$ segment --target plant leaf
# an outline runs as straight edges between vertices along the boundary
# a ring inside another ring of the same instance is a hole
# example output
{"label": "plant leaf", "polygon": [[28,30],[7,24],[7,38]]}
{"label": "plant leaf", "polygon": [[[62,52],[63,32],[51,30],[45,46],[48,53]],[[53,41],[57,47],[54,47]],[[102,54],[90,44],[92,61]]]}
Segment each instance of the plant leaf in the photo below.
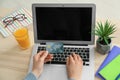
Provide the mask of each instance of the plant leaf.
{"label": "plant leaf", "polygon": [[106,44],[110,43],[108,41],[108,39],[114,38],[109,36],[114,33],[116,30],[115,24],[111,24],[110,21],[106,20],[105,23],[99,22],[97,22],[96,29],[95,27],[94,34],[97,35],[100,39],[98,40],[102,41],[106,42],[104,43]]}

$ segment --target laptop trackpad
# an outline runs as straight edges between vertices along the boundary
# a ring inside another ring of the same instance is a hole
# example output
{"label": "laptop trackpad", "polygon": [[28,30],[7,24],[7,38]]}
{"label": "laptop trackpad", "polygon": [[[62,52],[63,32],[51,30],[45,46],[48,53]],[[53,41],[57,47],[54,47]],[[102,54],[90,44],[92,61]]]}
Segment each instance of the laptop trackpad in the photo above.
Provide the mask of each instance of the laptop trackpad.
{"label": "laptop trackpad", "polygon": [[64,65],[51,65],[47,64],[45,65],[44,66],[44,70],[39,79],[40,80],[67,80],[68,78],[67,79],[66,66]]}

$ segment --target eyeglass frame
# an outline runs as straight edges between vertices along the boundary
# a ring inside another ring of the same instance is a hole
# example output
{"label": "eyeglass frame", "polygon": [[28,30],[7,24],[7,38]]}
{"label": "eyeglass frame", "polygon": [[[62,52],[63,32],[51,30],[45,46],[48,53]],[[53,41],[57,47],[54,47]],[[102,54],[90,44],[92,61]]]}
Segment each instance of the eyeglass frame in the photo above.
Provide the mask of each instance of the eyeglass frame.
{"label": "eyeglass frame", "polygon": [[[17,14],[16,16],[12,17],[8,17],[3,20],[4,25],[5,23],[5,28],[9,25],[13,24],[14,22],[14,21],[18,20],[17,21],[22,21],[28,18],[24,15],[26,14]],[[12,18],[12,20],[4,21],[10,18]],[[20,18],[16,18],[16,17],[20,15]],[[20,19],[21,19],[22,20],[20,20]]]}

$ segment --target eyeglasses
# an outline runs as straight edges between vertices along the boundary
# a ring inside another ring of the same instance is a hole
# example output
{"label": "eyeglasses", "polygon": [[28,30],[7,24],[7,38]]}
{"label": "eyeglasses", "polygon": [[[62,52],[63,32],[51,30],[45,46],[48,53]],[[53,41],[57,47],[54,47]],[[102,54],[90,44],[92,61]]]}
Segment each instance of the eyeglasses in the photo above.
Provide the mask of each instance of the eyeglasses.
{"label": "eyeglasses", "polygon": [[8,17],[3,20],[4,25],[5,23],[5,28],[9,25],[14,24],[12,23],[16,20],[18,21],[22,21],[28,18],[24,16],[26,15],[24,14],[18,14],[14,17]]}

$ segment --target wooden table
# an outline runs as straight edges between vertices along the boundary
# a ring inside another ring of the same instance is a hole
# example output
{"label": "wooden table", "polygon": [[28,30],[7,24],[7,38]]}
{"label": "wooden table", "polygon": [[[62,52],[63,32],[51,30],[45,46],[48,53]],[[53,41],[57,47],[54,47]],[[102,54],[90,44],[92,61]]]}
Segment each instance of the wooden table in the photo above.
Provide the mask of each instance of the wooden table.
{"label": "wooden table", "polygon": [[[26,74],[27,74],[29,63],[30,58],[32,49],[34,43],[33,34],[33,26],[31,25],[28,26],[29,32],[31,43],[31,47],[29,49],[25,50],[23,50],[19,48],[17,43],[14,37],[15,36],[10,36],[7,38],[3,38],[1,34],[0,37],[0,80],[23,80]],[[117,20],[112,20],[112,22],[116,24],[117,30],[114,34],[114,35],[112,36],[117,37],[112,39],[112,43],[115,45],[116,43],[119,47],[120,43],[120,22]],[[106,53],[106,55],[102,55],[98,53],[95,50],[95,68],[94,66],[95,71],[96,73],[96,71],[107,55]],[[1,14],[0,12],[0,17],[2,17],[7,14],[14,10],[15,9],[4,8],[0,8]],[[95,80],[100,80],[99,78],[95,77]],[[103,20],[105,19],[101,20],[103,19],[96,19],[99,20],[105,21]]]}

